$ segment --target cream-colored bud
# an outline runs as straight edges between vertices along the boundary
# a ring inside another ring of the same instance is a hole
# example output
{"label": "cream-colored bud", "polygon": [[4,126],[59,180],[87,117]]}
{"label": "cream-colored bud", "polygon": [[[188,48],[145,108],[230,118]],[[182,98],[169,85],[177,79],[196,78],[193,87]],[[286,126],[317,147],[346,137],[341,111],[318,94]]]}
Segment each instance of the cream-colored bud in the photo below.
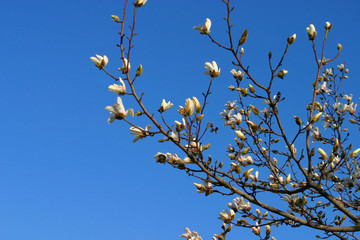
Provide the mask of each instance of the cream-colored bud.
{"label": "cream-colored bud", "polygon": [[339,42],[337,45],[338,52],[339,51],[341,51],[342,50],[342,46]]}
{"label": "cream-colored bud", "polygon": [[118,23],[120,22],[119,17],[116,15],[111,15],[112,20]]}
{"label": "cream-colored bud", "polygon": [[277,73],[277,77],[281,78],[282,80],[288,72],[287,70],[281,70]]}
{"label": "cream-colored bud", "polygon": [[289,184],[291,180],[291,174],[288,174],[284,182],[285,185]]}
{"label": "cream-colored bud", "polygon": [[244,54],[244,48],[241,47],[240,53],[241,55]]}
{"label": "cream-colored bud", "polygon": [[313,123],[318,122],[320,117],[322,114],[322,112],[320,112],[318,113],[311,118],[310,122]]}
{"label": "cream-colored bud", "polygon": [[235,133],[241,140],[245,140],[246,138],[245,134],[240,130],[236,130],[238,131],[235,131]]}
{"label": "cream-colored bud", "polygon": [[201,105],[196,97],[193,97],[193,101],[195,106],[196,112],[199,113],[201,112]]}
{"label": "cream-colored bud", "polygon": [[328,158],[327,154],[323,149],[319,148],[318,148],[317,152],[320,154],[322,159],[326,160]]}
{"label": "cream-colored bud", "polygon": [[294,43],[296,39],[296,34],[291,35],[293,36],[288,37],[287,41],[289,45],[290,45]]}
{"label": "cream-colored bud", "polygon": [[349,158],[351,158],[357,156],[358,152],[359,154],[360,148],[357,149],[350,153]]}

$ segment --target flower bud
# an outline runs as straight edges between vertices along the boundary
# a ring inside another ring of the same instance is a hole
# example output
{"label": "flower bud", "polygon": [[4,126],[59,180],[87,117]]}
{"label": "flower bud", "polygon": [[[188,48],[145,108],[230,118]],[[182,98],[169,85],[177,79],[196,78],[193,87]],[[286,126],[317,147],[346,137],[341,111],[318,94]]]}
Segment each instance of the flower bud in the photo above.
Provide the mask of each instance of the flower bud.
{"label": "flower bud", "polygon": [[241,47],[240,51],[240,55],[244,54],[244,48]]}
{"label": "flower bud", "polygon": [[271,233],[271,229],[270,225],[267,225],[265,226],[266,230],[266,235],[270,235]]}
{"label": "flower bud", "polygon": [[319,121],[319,119],[322,114],[322,112],[320,112],[318,113],[311,118],[310,123],[314,123]]}
{"label": "flower bud", "polygon": [[277,73],[277,77],[281,78],[282,80],[288,72],[287,70],[281,70]]}
{"label": "flower bud", "polygon": [[342,46],[339,42],[337,45],[338,52],[339,50],[339,53],[342,49]]}
{"label": "flower bud", "polygon": [[193,114],[194,110],[194,103],[189,97],[187,100],[186,98],[185,109],[184,107],[185,111],[186,116],[189,116]]}
{"label": "flower bud", "polygon": [[295,116],[293,116],[295,119],[296,120],[296,124],[300,126],[302,123],[301,119],[299,117]]}
{"label": "flower bud", "polygon": [[306,28],[306,30],[308,34],[309,40],[314,40],[316,38],[317,34],[317,32],[314,25],[312,24],[310,24],[309,27]]}
{"label": "flower bud", "polygon": [[141,75],[143,72],[143,68],[141,64],[140,64],[136,71],[136,76],[141,76]]}
{"label": "flower bud", "polygon": [[119,17],[116,15],[111,15],[112,20],[118,23],[120,23]]}
{"label": "flower bud", "polygon": [[241,140],[245,140],[246,138],[245,134],[240,130],[236,130],[238,131],[235,131],[235,133]]}
{"label": "flower bud", "polygon": [[349,158],[356,157],[357,153],[358,154],[360,150],[360,148],[357,149],[350,153]]}
{"label": "flower bud", "polygon": [[325,28],[327,32],[331,30],[332,26],[330,22],[326,22],[324,28]]}
{"label": "flower bud", "polygon": [[295,42],[296,38],[296,34],[293,34],[293,35],[287,38],[287,41],[289,45],[293,44]]}
{"label": "flower bud", "polygon": [[285,185],[289,184],[291,180],[291,174],[288,174],[284,182]]}
{"label": "flower bud", "polygon": [[322,159],[326,160],[328,157],[326,153],[323,149],[319,148],[318,148],[317,152],[320,154]]}
{"label": "flower bud", "polygon": [[137,0],[133,3],[135,7],[141,7],[148,1],[146,0]]}
{"label": "flower bud", "polygon": [[196,97],[193,97],[193,101],[195,106],[196,112],[199,113],[201,112],[201,105]]}
{"label": "flower bud", "polygon": [[246,28],[242,34],[242,36],[239,41],[239,45],[242,45],[246,42],[248,34],[248,30]]}
{"label": "flower bud", "polygon": [[248,84],[249,88],[249,90],[251,93],[255,93],[255,91],[254,87],[250,84]]}

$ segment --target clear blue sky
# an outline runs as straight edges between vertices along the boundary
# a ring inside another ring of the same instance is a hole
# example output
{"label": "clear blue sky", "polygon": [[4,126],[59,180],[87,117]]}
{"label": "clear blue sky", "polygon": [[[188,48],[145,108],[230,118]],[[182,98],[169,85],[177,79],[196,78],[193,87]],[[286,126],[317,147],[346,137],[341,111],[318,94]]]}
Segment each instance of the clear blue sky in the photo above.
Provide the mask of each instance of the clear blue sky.
{"label": "clear blue sky", "polygon": [[[95,67],[88,57],[105,53],[109,58],[108,70],[115,72],[121,65],[117,46],[119,25],[111,21],[110,15],[115,14],[121,16],[123,1],[68,0],[62,1],[16,1],[4,0],[0,6],[1,52],[1,84],[0,93],[2,113],[0,120],[0,240],[23,240],[178,239],[185,226],[197,231],[206,239],[220,232],[221,221],[215,218],[231,199],[213,195],[206,198],[195,191],[194,180],[168,166],[156,165],[153,157],[158,151],[174,152],[170,145],[161,145],[154,139],[146,139],[133,144],[127,125],[118,121],[110,125],[106,121],[108,114],[103,108],[116,102],[116,95],[107,91],[107,85],[114,83]],[[163,98],[173,101],[175,106],[183,105],[186,98],[194,96],[200,98],[209,78],[203,74],[203,62],[215,60],[222,69],[221,76],[215,80],[209,115],[215,122],[229,97],[227,90],[233,79],[229,72],[232,68],[230,55],[212,44],[208,38],[193,30],[193,26],[203,23],[206,16],[212,20],[212,36],[225,43],[225,9],[220,0],[191,0],[177,1],[151,0],[138,11],[137,28],[139,34],[135,39],[131,65],[135,68],[140,63],[144,68],[144,74],[137,82],[138,92],[145,91],[144,101],[155,113]],[[305,29],[311,22],[317,27],[319,41],[323,34],[323,25],[327,20],[333,24],[328,43],[328,57],[335,56],[337,42],[343,43],[343,51],[336,64],[346,61],[350,77],[343,86],[359,97],[359,48],[360,1],[269,1],[237,1],[233,17],[235,35],[239,36],[246,27],[250,33],[245,48],[244,60],[257,78],[266,80],[269,75],[267,63],[267,52],[272,49],[274,59],[278,59],[286,44],[286,38],[294,33],[298,36],[283,65],[290,73],[275,86],[290,102],[281,108],[293,122],[292,115],[304,115],[304,106],[308,103],[315,72],[314,60]],[[286,228],[276,231],[277,239],[302,239],[307,232]],[[239,229],[229,235],[230,239],[255,238],[251,232]],[[231,140],[235,137],[228,132],[214,142]],[[125,107],[135,107],[133,101],[125,99]],[[149,122],[140,120],[139,125],[143,127]]]}

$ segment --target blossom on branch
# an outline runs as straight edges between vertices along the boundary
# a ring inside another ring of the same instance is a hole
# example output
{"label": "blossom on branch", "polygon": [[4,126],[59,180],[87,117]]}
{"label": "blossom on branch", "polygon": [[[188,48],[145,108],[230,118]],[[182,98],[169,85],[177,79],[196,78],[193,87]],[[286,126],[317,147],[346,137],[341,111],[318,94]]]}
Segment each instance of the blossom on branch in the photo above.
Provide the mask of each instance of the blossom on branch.
{"label": "blossom on branch", "polygon": [[219,76],[220,74],[221,69],[219,68],[218,67],[217,63],[214,61],[211,62],[213,63],[207,62],[205,64],[205,68],[209,70],[204,72],[206,75],[209,75],[214,78]]}
{"label": "blossom on branch", "polygon": [[96,53],[96,57],[90,57],[91,61],[92,61],[96,64],[94,65],[100,69],[103,69],[107,64],[108,63],[108,59],[106,55],[102,56],[101,56],[97,54]]}
{"label": "blossom on branch", "polygon": [[203,184],[194,183],[195,187],[196,186],[198,194],[199,193],[205,193],[205,196],[207,196],[213,192],[212,184],[211,183],[204,180],[203,179]]}
{"label": "blossom on branch", "polygon": [[135,135],[135,140],[134,138],[133,143],[137,142],[138,140],[147,137],[145,136],[149,136],[149,134],[148,130],[152,128],[152,125],[147,125],[145,129],[144,129],[140,127],[134,126],[130,127],[131,134]]}
{"label": "blossom on branch", "polygon": [[135,7],[142,7],[144,5],[146,5],[144,4],[148,1],[146,0],[137,0],[133,3]]}
{"label": "blossom on branch", "polygon": [[120,77],[119,80],[120,81],[122,85],[117,84],[113,84],[108,87],[108,90],[112,92],[117,93],[119,95],[125,95],[126,93],[126,87],[124,82]]}
{"label": "blossom on branch", "polygon": [[124,74],[128,73],[131,69],[131,66],[129,61],[127,60],[129,59],[124,58],[123,61],[123,66],[117,70],[122,71],[123,75]]}
{"label": "blossom on branch", "polygon": [[187,228],[184,229],[185,231],[186,232],[179,236],[182,237],[183,237],[187,239],[188,240],[202,240],[202,239],[197,232],[193,231],[190,231],[189,228],[185,227]]}
{"label": "blossom on branch", "polygon": [[108,123],[112,123],[116,119],[122,120],[123,119],[130,114],[132,116],[134,116],[134,112],[132,108],[129,109],[125,111],[125,110],[121,97],[118,97],[117,99],[117,103],[116,103],[111,106],[107,106],[106,105],[105,110],[109,111],[112,115],[108,118]]}
{"label": "blossom on branch", "polygon": [[220,217],[217,219],[219,219],[225,222],[226,223],[231,223],[231,221],[235,219],[235,214],[234,210],[230,209],[230,211],[221,210],[223,211],[219,213]]}
{"label": "blossom on branch", "polygon": [[160,107],[159,112],[163,112],[169,109],[173,106],[173,103],[169,102],[171,101],[167,102],[166,103],[165,99],[163,99]]}
{"label": "blossom on branch", "polygon": [[156,159],[156,163],[165,163],[167,158],[167,155],[163,153],[159,152],[153,157]]}
{"label": "blossom on branch", "polygon": [[237,70],[233,69],[230,71],[234,78],[241,81],[242,80],[244,79],[245,73],[246,72],[242,72],[239,70],[235,71]]}
{"label": "blossom on branch", "polygon": [[211,21],[208,17],[207,19],[206,17],[205,24],[203,25],[194,26],[193,29],[196,30],[200,31],[200,34],[204,34],[208,35],[210,32],[211,25]]}
{"label": "blossom on branch", "polygon": [[308,34],[309,40],[314,40],[316,38],[317,34],[317,32],[314,25],[312,24],[310,24],[309,27],[306,28],[306,30]]}

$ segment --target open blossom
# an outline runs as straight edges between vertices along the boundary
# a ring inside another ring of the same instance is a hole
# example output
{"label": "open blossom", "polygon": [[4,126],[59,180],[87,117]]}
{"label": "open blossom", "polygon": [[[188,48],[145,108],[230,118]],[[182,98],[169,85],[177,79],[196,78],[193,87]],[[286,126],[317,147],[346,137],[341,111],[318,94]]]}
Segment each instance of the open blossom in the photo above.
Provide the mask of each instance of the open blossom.
{"label": "open blossom", "polygon": [[214,78],[214,77],[218,77],[220,74],[221,69],[219,68],[218,67],[217,63],[214,61],[211,62],[213,63],[207,62],[205,64],[205,68],[209,70],[204,72],[206,75],[209,75]]}
{"label": "open blossom", "polygon": [[189,228],[185,227],[187,228],[184,229],[185,231],[186,232],[179,236],[182,237],[183,237],[187,239],[188,240],[202,240],[202,239],[197,232],[193,231],[190,231]]}
{"label": "open blossom", "polygon": [[347,111],[352,115],[354,115],[356,110],[357,104],[354,106],[352,105],[355,103],[350,103],[352,104],[345,104],[344,106],[344,110]]}
{"label": "open blossom", "polygon": [[219,219],[225,222],[226,223],[231,223],[231,221],[235,219],[235,214],[234,210],[230,209],[230,211],[226,211],[224,210],[218,214],[221,216],[217,219]]}
{"label": "open blossom", "polygon": [[119,80],[120,81],[122,85],[117,84],[113,84],[108,87],[108,90],[112,92],[117,93],[119,95],[125,95],[126,93],[126,87],[124,82],[120,77]]}
{"label": "open blossom", "polygon": [[166,103],[165,99],[163,99],[159,110],[161,112],[163,112],[169,109],[173,106],[173,103],[169,102],[171,101],[167,102]]}
{"label": "open blossom", "polygon": [[292,195],[286,194],[285,195],[282,199],[281,197],[281,199],[288,202],[290,205],[294,205],[297,199],[299,199],[297,192],[296,194],[290,194]]}
{"label": "open blossom", "polygon": [[123,60],[123,66],[117,70],[122,71],[123,75],[124,74],[128,73],[131,69],[130,63],[125,57]]}
{"label": "open blossom", "polygon": [[226,205],[234,211],[237,212],[238,210],[245,211],[249,211],[251,210],[251,206],[249,201],[248,203],[243,197],[236,197],[233,201],[232,203],[229,203]]}
{"label": "open blossom", "polygon": [[141,7],[148,1],[146,0],[137,0],[133,3],[135,7]]}
{"label": "open blossom", "polygon": [[116,103],[111,106],[107,106],[106,105],[105,110],[109,111],[112,115],[108,118],[108,123],[112,123],[116,119],[122,120],[123,119],[130,114],[130,115],[134,116],[134,112],[132,108],[127,110],[125,110],[121,97],[118,97],[117,99],[117,103]]}
{"label": "open blossom", "polygon": [[147,125],[145,129],[144,129],[140,127],[136,127],[134,126],[130,127],[131,134],[134,134],[135,135],[135,139],[133,141],[134,143],[138,141],[138,140],[147,137],[145,136],[149,136],[149,134],[148,130],[152,128],[152,125]]}
{"label": "open blossom", "polygon": [[318,127],[314,128],[311,130],[312,143],[313,142],[314,142],[320,139],[321,135],[321,134]]}
{"label": "open blossom", "polygon": [[341,71],[344,71],[345,67],[344,64],[341,64],[337,66],[337,69]]}
{"label": "open blossom", "polygon": [[97,54],[96,53],[96,57],[90,57],[91,61],[92,61],[96,64],[94,65],[100,69],[104,68],[107,64],[108,63],[108,59],[106,55],[102,56],[101,56]]}
{"label": "open blossom", "polygon": [[241,70],[235,71],[237,70],[233,69],[230,71],[235,79],[239,80],[243,80],[244,78],[245,73],[240,71]]}
{"label": "open blossom", "polygon": [[240,113],[236,113],[238,114],[235,114],[229,119],[228,124],[240,124],[242,121],[242,115]]}
{"label": "open blossom", "polygon": [[309,40],[314,40],[316,38],[317,32],[314,25],[312,24],[310,24],[309,27],[306,28],[306,30],[308,34]]}
{"label": "open blossom", "polygon": [[274,177],[276,176],[273,175],[271,173],[268,179],[273,182],[276,183],[280,182],[281,184],[283,181],[283,177],[281,176]]}
{"label": "open blossom", "polygon": [[182,123],[178,121],[175,120],[176,127],[176,131],[178,132],[182,131],[185,127],[186,125],[185,120],[186,119],[182,118]]}
{"label": "open blossom", "polygon": [[239,161],[242,166],[247,166],[253,164],[253,160],[251,156],[247,155],[243,156],[240,156]]}
{"label": "open blossom", "polygon": [[239,107],[235,105],[237,102],[237,100],[233,100],[235,101],[230,102],[232,101],[228,101],[226,105],[225,103],[225,107],[230,110],[232,109],[236,109]]}
{"label": "open blossom", "polygon": [[211,21],[208,17],[207,19],[206,17],[205,24],[203,25],[194,26],[193,29],[196,30],[200,31],[200,34],[204,34],[208,35],[210,32],[211,25]]}
{"label": "open blossom", "polygon": [[343,98],[344,99],[348,101],[350,103],[352,101],[353,95],[351,94],[347,95],[344,95]]}

